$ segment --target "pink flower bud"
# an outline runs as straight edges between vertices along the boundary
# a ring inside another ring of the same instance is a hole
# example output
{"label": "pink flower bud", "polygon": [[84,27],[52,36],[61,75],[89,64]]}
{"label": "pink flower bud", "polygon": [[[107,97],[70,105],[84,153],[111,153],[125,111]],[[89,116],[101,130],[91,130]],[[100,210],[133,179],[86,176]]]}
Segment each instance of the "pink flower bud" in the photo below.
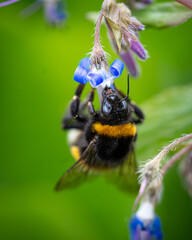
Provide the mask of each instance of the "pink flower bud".
{"label": "pink flower bud", "polygon": [[136,53],[139,58],[143,60],[146,60],[147,56],[147,53],[143,46],[140,42],[141,41],[135,41],[131,40],[130,43],[130,47],[132,51]]}
{"label": "pink flower bud", "polygon": [[139,72],[138,69],[137,63],[136,62],[130,50],[128,49],[126,50],[121,50],[120,54],[119,54],[122,59],[126,65],[127,67],[130,72],[130,73],[133,77],[137,77]]}

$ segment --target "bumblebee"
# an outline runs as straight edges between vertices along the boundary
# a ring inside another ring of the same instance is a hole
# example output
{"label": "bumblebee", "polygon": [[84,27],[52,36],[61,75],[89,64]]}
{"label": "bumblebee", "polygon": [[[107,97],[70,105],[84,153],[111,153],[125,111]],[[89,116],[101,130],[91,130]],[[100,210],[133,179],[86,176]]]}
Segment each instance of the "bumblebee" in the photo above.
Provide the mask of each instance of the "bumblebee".
{"label": "bumblebee", "polygon": [[102,91],[102,103],[99,111],[95,111],[93,104],[94,98],[94,89],[92,89],[87,98],[87,99],[81,102],[80,97],[84,88],[85,84],[79,84],[72,100],[70,104],[68,114],[63,119],[62,124],[62,128],[68,131],[68,140],[70,147],[71,154],[76,160],[75,164],[62,175],[55,188],[57,190],[78,186],[89,178],[97,175],[102,172],[112,181],[121,188],[129,191],[137,185],[136,164],[134,154],[134,145],[137,135],[136,124],[143,122],[145,116],[138,106],[131,102],[129,98],[129,76],[128,78],[128,88],[126,96],[118,89],[114,86],[108,87],[107,85]]}

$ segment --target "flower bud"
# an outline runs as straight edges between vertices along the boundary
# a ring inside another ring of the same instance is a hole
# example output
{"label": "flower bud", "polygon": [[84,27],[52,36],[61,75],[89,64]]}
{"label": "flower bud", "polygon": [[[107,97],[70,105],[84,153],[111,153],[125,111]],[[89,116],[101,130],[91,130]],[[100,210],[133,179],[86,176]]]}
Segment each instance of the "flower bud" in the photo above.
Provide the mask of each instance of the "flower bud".
{"label": "flower bud", "polygon": [[[129,15],[127,11],[127,22],[129,18],[129,28],[124,28],[124,29],[121,40],[121,49],[119,52],[119,48],[118,43],[114,34],[114,31],[109,22],[107,18],[105,20],[106,26],[108,30],[108,36],[111,43],[114,49],[119,55],[125,64],[128,69],[130,73],[133,77],[138,77],[139,73],[139,70],[138,65],[132,53],[135,53],[140,59],[145,60],[148,58],[147,53],[143,46],[138,39],[138,35],[137,31],[139,31],[144,30],[144,26],[135,18],[133,17],[129,17],[131,16],[131,12],[129,10]],[[123,4],[123,7],[120,8],[121,12],[126,13],[125,9]],[[118,6],[121,7],[120,3]]]}
{"label": "flower bud", "polygon": [[130,73],[133,77],[138,77],[139,72],[137,63],[134,57],[129,49],[125,50],[122,49],[120,53],[119,54],[122,60],[123,60],[127,67]]}
{"label": "flower bud", "polygon": [[143,46],[138,39],[138,41],[135,41],[131,40],[130,43],[130,49],[135,53],[136,53],[139,58],[143,60],[146,60],[147,56],[147,53]]}

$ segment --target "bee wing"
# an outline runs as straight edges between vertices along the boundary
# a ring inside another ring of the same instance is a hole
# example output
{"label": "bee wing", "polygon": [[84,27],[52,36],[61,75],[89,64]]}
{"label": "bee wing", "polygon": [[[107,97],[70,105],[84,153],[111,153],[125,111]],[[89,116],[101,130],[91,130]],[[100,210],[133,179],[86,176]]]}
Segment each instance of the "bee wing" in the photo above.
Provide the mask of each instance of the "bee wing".
{"label": "bee wing", "polygon": [[127,192],[134,192],[138,191],[139,187],[138,182],[137,167],[135,159],[134,147],[133,149],[133,146],[129,153],[127,159],[118,167],[114,169],[113,169],[105,175],[107,180],[108,181],[113,183],[120,189]]}
{"label": "bee wing", "polygon": [[[93,174],[90,168],[91,165],[93,165],[95,149],[95,140],[92,140],[77,162],[63,174],[59,180],[56,185],[55,190],[58,191],[63,189],[76,187],[80,185],[89,179],[90,180],[95,177],[95,174]],[[91,172],[92,174],[89,173]]]}

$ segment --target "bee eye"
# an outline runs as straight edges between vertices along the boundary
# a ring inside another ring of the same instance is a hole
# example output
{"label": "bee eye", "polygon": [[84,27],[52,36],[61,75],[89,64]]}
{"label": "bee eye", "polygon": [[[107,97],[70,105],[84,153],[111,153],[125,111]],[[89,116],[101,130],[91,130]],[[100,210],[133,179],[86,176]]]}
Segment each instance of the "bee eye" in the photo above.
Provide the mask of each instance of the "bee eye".
{"label": "bee eye", "polygon": [[112,108],[111,104],[107,101],[106,101],[103,103],[102,110],[103,115],[107,115],[111,112]]}
{"label": "bee eye", "polygon": [[127,105],[126,101],[120,101],[118,104],[118,108],[123,110],[127,109],[128,105]]}
{"label": "bee eye", "polygon": [[108,97],[108,101],[112,103],[115,102],[116,98],[116,96],[112,95],[111,95]]}
{"label": "bee eye", "polygon": [[118,107],[120,110],[123,106],[122,102],[119,102],[117,107]]}

